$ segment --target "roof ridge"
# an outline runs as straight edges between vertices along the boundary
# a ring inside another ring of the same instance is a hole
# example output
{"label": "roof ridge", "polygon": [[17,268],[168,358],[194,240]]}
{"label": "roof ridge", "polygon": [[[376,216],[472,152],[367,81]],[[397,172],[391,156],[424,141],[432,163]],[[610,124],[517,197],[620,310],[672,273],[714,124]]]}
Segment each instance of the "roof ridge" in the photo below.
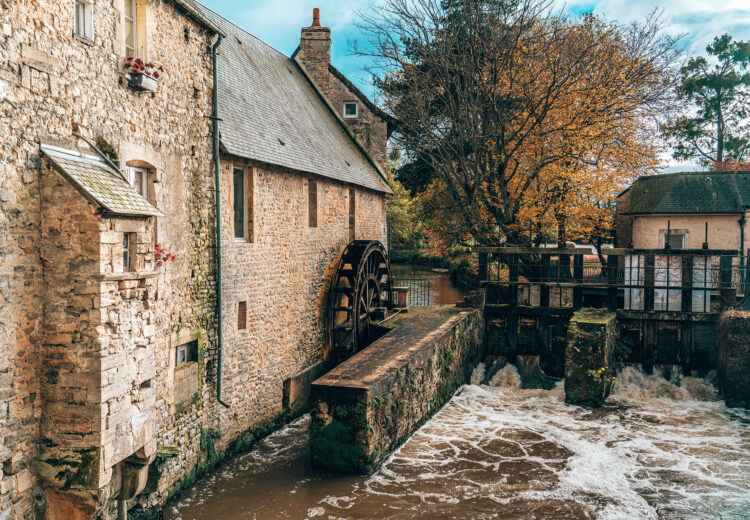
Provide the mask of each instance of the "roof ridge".
{"label": "roof ridge", "polygon": [[750,170],[703,170],[699,171],[690,171],[674,172],[646,175],[637,178],[635,182],[645,179],[649,179],[669,177],[689,175],[721,175],[744,174],[750,174]]}

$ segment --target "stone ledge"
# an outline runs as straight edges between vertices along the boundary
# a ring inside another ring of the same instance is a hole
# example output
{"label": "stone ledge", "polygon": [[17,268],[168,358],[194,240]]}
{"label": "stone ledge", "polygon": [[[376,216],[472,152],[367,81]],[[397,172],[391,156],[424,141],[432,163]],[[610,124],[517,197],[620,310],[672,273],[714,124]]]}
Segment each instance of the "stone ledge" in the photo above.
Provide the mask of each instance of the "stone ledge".
{"label": "stone ledge", "polygon": [[159,271],[134,271],[130,272],[107,274],[100,275],[102,281],[117,281],[134,280],[155,278],[159,273]]}

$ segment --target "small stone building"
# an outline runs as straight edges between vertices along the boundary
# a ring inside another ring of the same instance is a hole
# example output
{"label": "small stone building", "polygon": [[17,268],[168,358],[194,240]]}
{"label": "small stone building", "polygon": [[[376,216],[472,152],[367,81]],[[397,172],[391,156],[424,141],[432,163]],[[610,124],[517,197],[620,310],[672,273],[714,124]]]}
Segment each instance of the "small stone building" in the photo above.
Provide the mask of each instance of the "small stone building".
{"label": "small stone building", "polygon": [[[220,446],[291,416],[295,390],[314,374],[326,359],[325,292],[329,270],[343,246],[355,237],[386,241],[384,161],[386,139],[395,124],[330,65],[330,31],[317,25],[303,29],[300,49],[292,60],[192,0],[0,0],[0,439],[0,519],[75,519],[124,517],[128,509],[163,505],[175,483],[196,471],[203,440],[217,433]],[[220,119],[220,184],[216,184],[213,122],[216,108]],[[310,70],[329,70],[328,85],[322,85]],[[134,73],[136,59],[142,59],[150,78]],[[217,104],[213,103],[214,74],[218,79]],[[216,392],[220,377],[223,383],[222,406]]]}
{"label": "small stone building", "polygon": [[649,248],[653,249],[664,248],[667,243],[673,248],[686,249],[701,249],[705,241],[709,249],[718,249],[746,251],[750,242],[750,225],[748,221],[750,206],[750,172],[722,172],[711,171],[674,173],[642,177],[635,181],[632,186],[620,194],[617,199],[616,234],[618,247]]}

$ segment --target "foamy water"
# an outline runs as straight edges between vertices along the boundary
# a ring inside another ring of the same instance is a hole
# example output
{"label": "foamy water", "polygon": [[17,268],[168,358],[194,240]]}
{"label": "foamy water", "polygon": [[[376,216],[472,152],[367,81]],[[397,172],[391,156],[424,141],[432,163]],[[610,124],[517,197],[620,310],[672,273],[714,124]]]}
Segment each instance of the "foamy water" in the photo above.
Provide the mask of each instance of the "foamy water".
{"label": "foamy water", "polygon": [[[549,391],[520,389],[520,377],[510,365],[495,373],[488,384],[465,385],[453,399],[391,456],[372,477],[344,477],[313,473],[308,465],[307,440],[308,417],[301,419],[262,442],[260,446],[200,484],[166,513],[168,518],[194,519],[275,518],[397,518],[529,518],[669,519],[750,518],[750,413],[725,409],[712,387],[700,379],[682,377],[679,386],[626,367],[604,409],[593,411],[565,404],[561,384]],[[471,382],[485,381],[485,366],[479,366]]]}

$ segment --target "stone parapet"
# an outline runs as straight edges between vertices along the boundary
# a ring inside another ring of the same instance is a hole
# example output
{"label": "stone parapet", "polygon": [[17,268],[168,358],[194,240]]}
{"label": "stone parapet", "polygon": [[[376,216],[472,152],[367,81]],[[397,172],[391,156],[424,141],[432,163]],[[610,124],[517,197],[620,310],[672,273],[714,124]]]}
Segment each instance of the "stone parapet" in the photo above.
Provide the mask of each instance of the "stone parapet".
{"label": "stone parapet", "polygon": [[480,354],[483,335],[483,320],[481,311],[439,306],[416,310],[395,319],[390,332],[313,383],[312,390],[313,402],[311,451],[314,465],[339,472],[370,473],[451,397],[456,390],[467,381]]}

